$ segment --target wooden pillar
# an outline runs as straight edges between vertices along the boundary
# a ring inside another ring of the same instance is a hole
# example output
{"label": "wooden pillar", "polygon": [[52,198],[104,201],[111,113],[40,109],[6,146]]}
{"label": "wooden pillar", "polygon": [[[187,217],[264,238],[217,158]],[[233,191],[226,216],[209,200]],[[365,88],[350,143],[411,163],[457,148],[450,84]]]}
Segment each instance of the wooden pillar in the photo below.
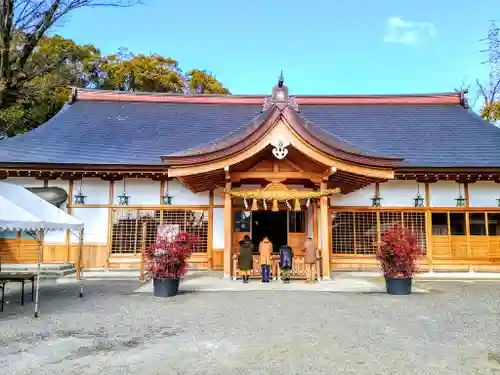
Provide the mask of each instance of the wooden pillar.
{"label": "wooden pillar", "polygon": [[106,261],[106,268],[109,268],[109,259],[111,255],[112,241],[113,218],[113,210],[111,206],[113,205],[114,199],[114,180],[110,179],[109,182],[109,188],[108,205],[109,203],[108,212],[108,236],[107,241],[108,249],[108,253]]}
{"label": "wooden pillar", "polygon": [[318,205],[315,201],[313,204],[313,236],[315,247],[317,250],[319,245],[318,238],[319,231],[318,228]]}
{"label": "wooden pillar", "polygon": [[144,282],[145,276],[145,258],[144,253],[146,249],[146,245],[147,227],[147,222],[143,222],[142,227],[141,245],[140,266],[140,280]]}
{"label": "wooden pillar", "polygon": [[469,185],[468,183],[464,183],[464,193],[465,203],[465,207],[470,207],[469,192]]}
{"label": "wooden pillar", "polygon": [[84,235],[84,231],[83,229],[79,231],[79,244],[77,254],[77,269],[76,278],[77,280],[81,280],[82,261],[83,253],[83,249],[84,245],[83,241]]}
{"label": "wooden pillar", "polygon": [[[72,214],[72,209],[71,205],[73,204],[73,192],[74,180],[69,180],[67,205],[68,205],[67,209],[67,213],[70,215]],[[71,241],[71,233],[68,229],[66,232],[66,237],[65,241],[66,247],[66,252],[65,263],[69,263],[70,259]]]}
{"label": "wooden pillar", "polygon": [[209,199],[208,218],[208,222],[207,249],[207,253],[208,269],[212,271],[213,263],[213,233],[214,225],[213,227],[214,211],[214,192],[212,189],[209,193]]}
{"label": "wooden pillar", "polygon": [[226,181],[225,187],[226,189],[224,205],[224,278],[231,278],[232,274],[232,240],[233,228],[232,205],[232,199],[231,195],[226,192],[231,190],[232,185],[230,181]]}
{"label": "wooden pillar", "polygon": [[[322,261],[322,268],[323,280],[330,280],[330,254],[329,250],[330,248],[329,243],[330,239],[328,237],[330,232],[328,228],[328,197],[325,196],[320,198],[320,215],[321,235],[322,239],[321,241],[322,251],[321,255]],[[327,182],[321,182],[320,191],[325,191],[327,188]]]}
{"label": "wooden pillar", "polygon": [[[165,189],[165,180],[162,179],[160,182],[160,205],[164,205],[163,197]],[[160,226],[163,225],[164,215],[164,211],[162,208],[160,211]]]}
{"label": "wooden pillar", "polygon": [[432,250],[432,214],[429,208],[431,203],[430,188],[430,184],[425,182],[425,205],[426,209],[425,214],[425,220],[426,242],[426,251],[428,262],[428,271],[433,273]]}
{"label": "wooden pillar", "polygon": [[[470,224],[470,216],[469,212],[466,212],[465,215],[466,234],[467,248],[467,256],[470,262],[471,262],[471,256],[472,258],[471,249]],[[464,190],[465,206],[466,208],[470,207],[469,190],[469,185],[468,183],[464,183]],[[473,264],[469,263],[469,272],[473,272]]]}

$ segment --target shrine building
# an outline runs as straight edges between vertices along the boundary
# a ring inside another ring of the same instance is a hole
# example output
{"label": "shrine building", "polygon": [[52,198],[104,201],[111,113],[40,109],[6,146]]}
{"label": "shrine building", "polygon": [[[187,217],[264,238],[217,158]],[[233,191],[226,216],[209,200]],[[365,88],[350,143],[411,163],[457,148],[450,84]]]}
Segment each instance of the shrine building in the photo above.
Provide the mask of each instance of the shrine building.
{"label": "shrine building", "polygon": [[[183,95],[74,89],[69,102],[49,121],[24,135],[0,141],[0,179],[24,186],[85,223],[83,266],[87,268],[141,268],[141,249],[155,241],[158,224],[170,224],[199,237],[190,261],[190,268],[222,270],[226,278],[237,274],[234,255],[243,236],[247,233],[256,244],[265,236],[269,236],[276,250],[280,245],[289,244],[295,251],[293,276],[304,277],[302,249],[305,238],[312,235],[319,250],[318,266],[323,278],[328,280],[332,271],[376,269],[375,251],[378,242],[391,224],[400,223],[416,234],[424,254],[419,263],[423,271],[497,271],[500,258],[500,129],[481,118],[468,108],[464,93],[340,96],[290,95],[282,77],[269,95]],[[0,237],[0,259],[2,263],[36,263],[36,240],[21,232],[1,232]],[[43,239],[42,263],[75,263],[78,243],[69,233],[47,233]],[[261,272],[256,260],[255,275]]]}

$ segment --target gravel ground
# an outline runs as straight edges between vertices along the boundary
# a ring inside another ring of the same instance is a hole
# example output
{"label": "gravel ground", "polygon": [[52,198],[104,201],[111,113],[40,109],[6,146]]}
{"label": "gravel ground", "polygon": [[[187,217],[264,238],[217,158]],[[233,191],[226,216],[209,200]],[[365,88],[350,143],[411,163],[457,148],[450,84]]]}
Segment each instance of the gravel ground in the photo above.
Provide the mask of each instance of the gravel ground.
{"label": "gravel ground", "polygon": [[222,375],[245,374],[385,374],[465,374],[500,374],[500,339],[498,291],[500,283],[490,282],[463,283],[459,282],[418,282],[419,286],[432,292],[404,297],[393,297],[383,294],[270,291],[266,292],[246,292],[186,293],[171,299],[156,299],[147,294],[134,292],[142,284],[132,281],[87,282],[84,299],[77,299],[77,285],[42,286],[41,316],[37,321],[31,317],[32,305],[19,306],[17,293],[8,295],[11,301],[0,315],[0,374],[166,374],[213,374]]}

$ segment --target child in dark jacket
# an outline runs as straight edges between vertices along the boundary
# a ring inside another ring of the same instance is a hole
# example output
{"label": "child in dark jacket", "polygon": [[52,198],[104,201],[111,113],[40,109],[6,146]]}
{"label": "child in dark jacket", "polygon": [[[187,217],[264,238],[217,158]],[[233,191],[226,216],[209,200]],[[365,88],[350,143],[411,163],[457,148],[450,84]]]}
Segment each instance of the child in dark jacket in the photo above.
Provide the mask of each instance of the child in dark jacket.
{"label": "child in dark jacket", "polygon": [[285,284],[290,282],[292,266],[293,256],[294,256],[292,248],[288,245],[282,245],[280,248],[280,264],[281,276],[282,280]]}

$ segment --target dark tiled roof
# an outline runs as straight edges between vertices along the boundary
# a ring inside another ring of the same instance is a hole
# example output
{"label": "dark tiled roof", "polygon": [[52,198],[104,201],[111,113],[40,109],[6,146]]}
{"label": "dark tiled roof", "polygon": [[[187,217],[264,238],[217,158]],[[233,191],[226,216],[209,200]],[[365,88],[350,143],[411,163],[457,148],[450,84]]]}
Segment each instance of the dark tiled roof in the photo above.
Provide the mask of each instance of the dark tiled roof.
{"label": "dark tiled roof", "polygon": [[354,106],[301,106],[301,115],[326,131],[359,147],[383,154],[404,158],[403,166],[428,167],[500,167],[500,129],[484,120],[474,113],[458,105],[393,105],[372,105]]}
{"label": "dark tiled roof", "polygon": [[[161,164],[160,156],[178,153],[224,138],[229,134],[242,129],[260,115],[261,105],[187,104],[81,101],[77,100],[74,104],[65,106],[61,112],[45,124],[25,135],[0,141],[0,162],[95,164]],[[376,154],[405,158],[403,165],[426,167],[500,167],[500,130],[459,105],[380,105],[361,104],[357,105],[300,105],[300,117],[307,119],[316,132],[329,133],[352,147]]]}

